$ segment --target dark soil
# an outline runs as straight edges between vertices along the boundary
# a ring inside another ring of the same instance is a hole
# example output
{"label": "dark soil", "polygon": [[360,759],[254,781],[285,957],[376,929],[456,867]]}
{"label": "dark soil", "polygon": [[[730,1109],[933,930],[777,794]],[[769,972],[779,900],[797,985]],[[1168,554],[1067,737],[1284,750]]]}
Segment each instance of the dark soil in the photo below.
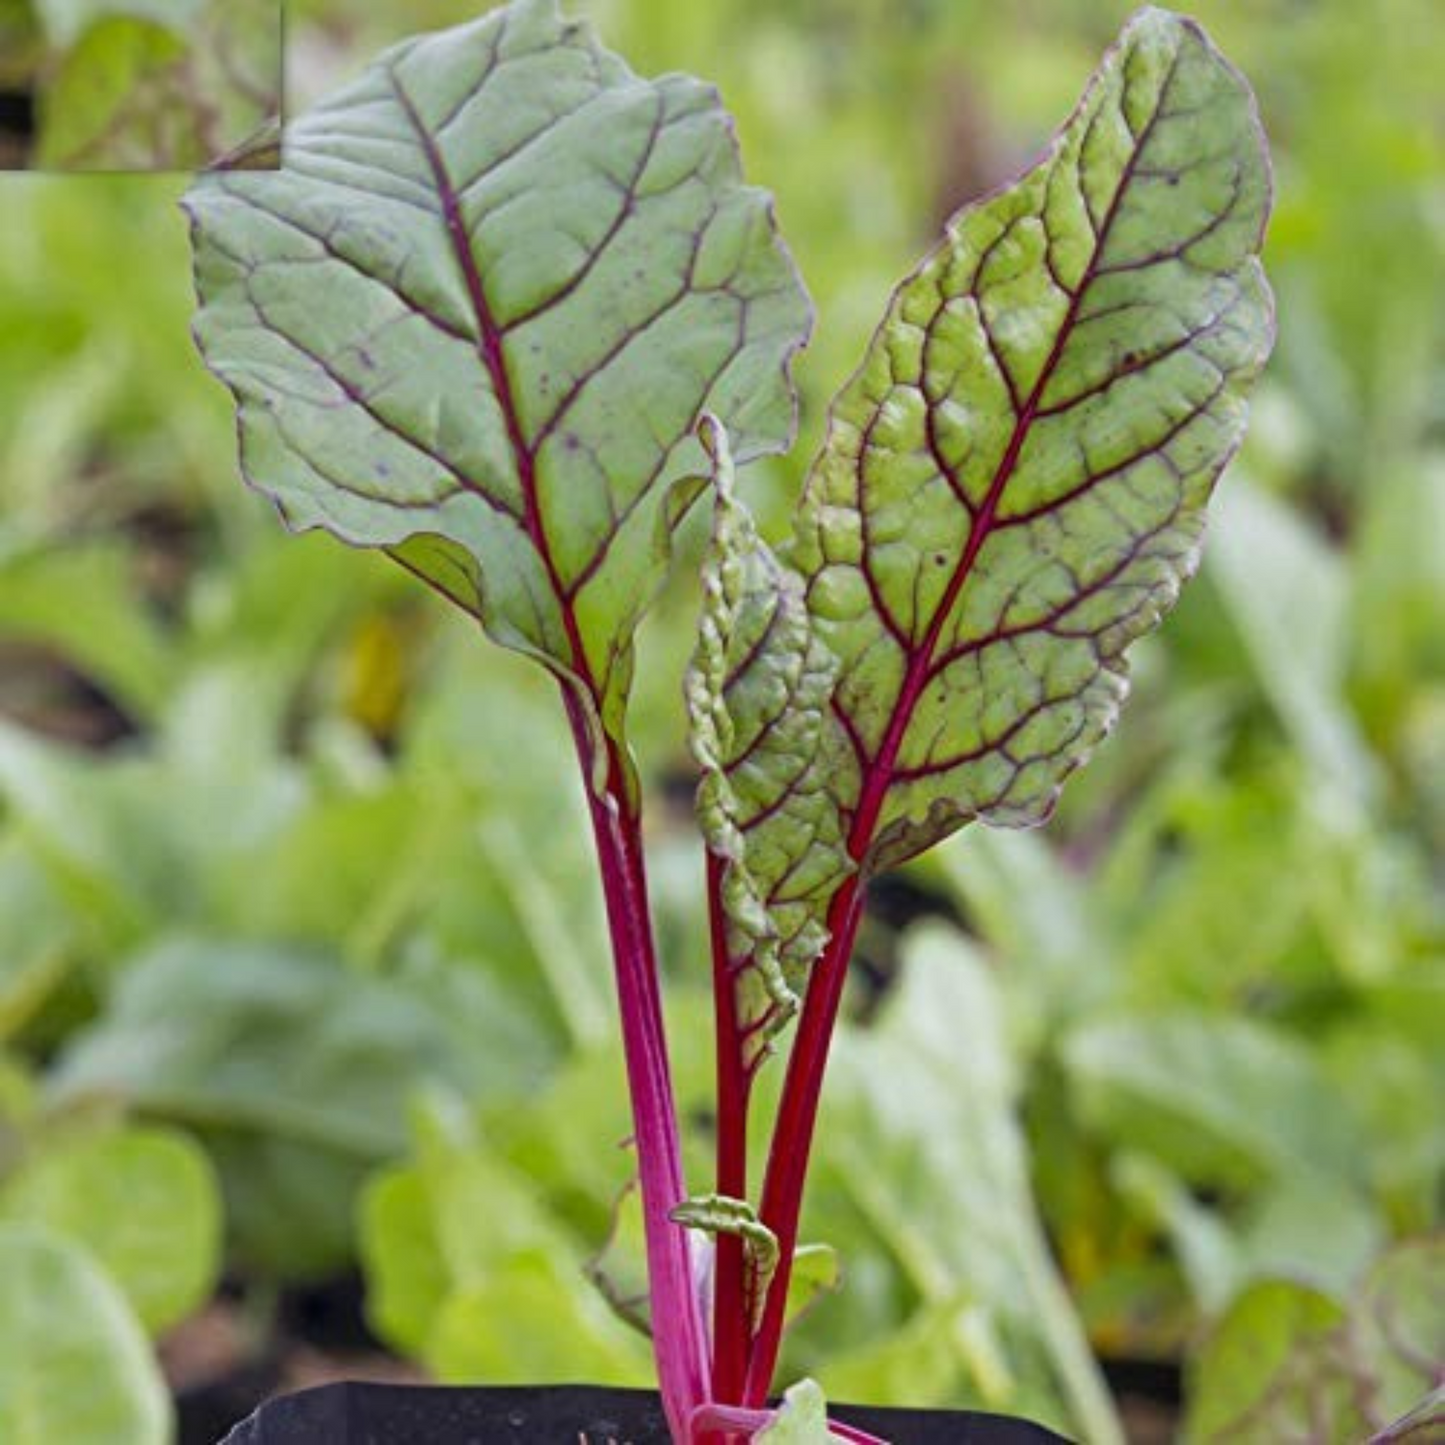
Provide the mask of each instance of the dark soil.
{"label": "dark soil", "polygon": [[[481,1389],[405,1387],[343,1384],[330,1386],[273,1402],[234,1430],[224,1445],[666,1445],[671,1440],[656,1396],[650,1392],[573,1386]],[[900,1445],[1049,1445],[1064,1438],[1029,1422],[971,1412],[882,1410],[839,1406],[836,1416]]]}
{"label": "dark soil", "polygon": [[[312,1389],[302,1420],[316,1433],[236,1436],[230,1445],[325,1445],[353,1440],[371,1445],[446,1445],[453,1439],[473,1445],[507,1445],[521,1440],[543,1445],[648,1445],[667,1440],[654,1397],[644,1392],[546,1390],[545,1396],[568,1414],[564,1434],[538,1434],[537,1396],[526,1391],[370,1389],[429,1384],[418,1368],[389,1354],[367,1329],[361,1309],[362,1289],[357,1277],[345,1276],[321,1285],[282,1292],[260,1340],[235,1284],[167,1339],[162,1355],[177,1403],[180,1424],[178,1445],[214,1445],[267,1400]],[[1181,1392],[1180,1369],[1171,1361],[1106,1361],[1105,1370],[1120,1405],[1131,1445],[1168,1445],[1177,1438]],[[967,1417],[941,1412],[889,1412],[842,1407],[839,1416],[903,1445],[1022,1445],[1061,1438],[1047,1432],[1009,1435],[958,1433]],[[405,1433],[405,1418],[420,1411],[428,1430],[440,1428],[428,1412],[452,1413],[473,1432],[456,1435]],[[380,1433],[326,1434],[363,1398]],[[615,1418],[596,1400],[626,1399],[643,1412],[636,1418]],[[313,1387],[361,1381],[359,1388],[316,1393]],[[521,1408],[525,1426],[497,1425]],[[502,1434],[478,1433],[489,1418]],[[400,1433],[385,1433],[394,1414]]]}

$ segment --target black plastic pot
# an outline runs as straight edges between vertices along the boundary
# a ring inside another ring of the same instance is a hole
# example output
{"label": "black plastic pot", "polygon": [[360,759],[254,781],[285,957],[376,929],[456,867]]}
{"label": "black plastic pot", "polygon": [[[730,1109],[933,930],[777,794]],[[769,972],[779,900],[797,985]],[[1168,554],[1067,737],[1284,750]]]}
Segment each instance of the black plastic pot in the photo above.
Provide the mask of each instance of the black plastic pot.
{"label": "black plastic pot", "polygon": [[[668,1445],[669,1437],[657,1396],[651,1392],[578,1386],[498,1388],[427,1387],[342,1383],[311,1389],[269,1402],[231,1430],[221,1445]],[[982,1413],[838,1406],[835,1417],[900,1445],[1046,1445],[1066,1438],[1028,1421]]]}

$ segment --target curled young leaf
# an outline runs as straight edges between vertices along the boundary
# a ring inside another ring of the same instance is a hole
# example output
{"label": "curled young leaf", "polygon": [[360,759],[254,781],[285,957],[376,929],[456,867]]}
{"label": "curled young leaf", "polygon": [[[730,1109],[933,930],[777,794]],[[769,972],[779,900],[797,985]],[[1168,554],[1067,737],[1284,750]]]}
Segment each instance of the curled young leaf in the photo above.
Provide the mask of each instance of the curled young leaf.
{"label": "curled young leaf", "polygon": [[473,23],[403,43],[287,130],[280,171],[226,170],[203,176],[188,194],[201,308],[195,330],[207,362],[235,394],[244,472],[296,528],[324,527],[350,543],[382,548],[479,619],[496,640],[541,659],[572,687],[574,699],[620,754],[635,628],[665,568],[670,533],[702,459],[692,429],[705,406],[726,421],[744,458],[787,444],[794,406],[786,365],[809,329],[808,301],[774,230],[768,196],[742,183],[730,122],[714,91],[685,75],[642,80],[547,0],[517,0]]}
{"label": "curled young leaf", "polygon": [[778,1264],[779,1248],[776,1234],[761,1222],[754,1206],[748,1202],[717,1194],[686,1199],[669,1213],[672,1221],[685,1227],[709,1233],[734,1235],[742,1239],[746,1272],[745,1301],[752,1330],[756,1330],[766,1303],[768,1289]]}
{"label": "curled young leaf", "polygon": [[835,791],[847,818],[852,855],[874,867],[903,860],[975,817],[1018,826],[1046,817],[1062,783],[1112,724],[1125,688],[1124,647],[1159,621],[1196,565],[1207,497],[1245,427],[1246,396],[1271,347],[1273,310],[1257,256],[1269,203],[1269,166],[1251,92],[1193,22],[1148,8],[1131,21],[1042,161],[1015,184],[955,216],[942,243],[900,287],[861,367],[834,404],[827,439],[808,486],[792,558],[807,577],[809,605],[823,640],[840,660]]}
{"label": "curled young leaf", "polygon": [[721,897],[728,925],[729,962],[736,971],[739,1019],[751,1061],[797,1010],[797,986],[827,939],[823,922],[829,897],[849,865],[820,750],[837,664],[813,634],[800,577],[782,567],[758,534],[748,510],[735,493],[727,434],[715,417],[705,417],[701,435],[713,461],[715,493],[712,537],[702,576],[704,602],[697,644],[685,683],[692,748],[702,771],[696,808],[708,850],[722,862]]}

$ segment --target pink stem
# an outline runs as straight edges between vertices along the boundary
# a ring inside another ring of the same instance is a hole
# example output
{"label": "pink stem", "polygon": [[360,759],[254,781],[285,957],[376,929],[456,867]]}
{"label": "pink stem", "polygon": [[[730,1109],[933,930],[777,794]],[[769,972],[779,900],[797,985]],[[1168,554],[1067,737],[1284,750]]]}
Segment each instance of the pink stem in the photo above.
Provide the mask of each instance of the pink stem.
{"label": "pink stem", "polygon": [[591,787],[593,745],[579,707],[563,687],[586,787],[609,924],[638,1163],[646,1239],[653,1340],[663,1404],[675,1441],[690,1442],[689,1419],[710,1396],[706,1330],[694,1278],[686,1231],[668,1216],[687,1197],[659,989],[658,967],[650,920],[639,817],[631,803],[616,749],[609,743],[606,796],[598,798]]}

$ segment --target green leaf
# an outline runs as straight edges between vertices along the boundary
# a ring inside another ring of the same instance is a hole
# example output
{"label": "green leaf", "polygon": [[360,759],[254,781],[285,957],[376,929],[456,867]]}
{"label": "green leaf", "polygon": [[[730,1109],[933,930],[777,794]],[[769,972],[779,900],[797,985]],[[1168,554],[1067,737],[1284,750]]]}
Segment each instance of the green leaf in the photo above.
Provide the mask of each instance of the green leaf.
{"label": "green leaf", "polygon": [[520,0],[473,23],[401,44],[319,108],[288,125],[283,170],[207,175],[188,194],[202,307],[196,331],[208,363],[232,390],[240,411],[242,469],[297,528],[323,526],[351,543],[381,547],[479,619],[496,640],[540,659],[572,687],[575,704],[618,745],[633,663],[632,635],[665,568],[669,539],[702,458],[691,432],[705,407],[723,419],[744,459],[785,445],[794,411],[786,364],[807,334],[810,312],[788,257],[775,237],[767,195],[741,184],[729,120],[713,91],[685,75],[639,80],[581,24],[561,21],[553,0]]}
{"label": "green leaf", "polygon": [[279,113],[282,15],[278,0],[61,0],[41,0],[45,21],[55,52],[40,91],[39,162],[47,167],[72,170],[192,170],[231,150]]}
{"label": "green leaf", "polygon": [[784,1324],[791,1324],[806,1314],[823,1295],[834,1293],[843,1285],[843,1270],[836,1250],[828,1244],[810,1243],[800,1245],[794,1250],[793,1265],[789,1278],[788,1297]]}
{"label": "green leaf", "polygon": [[109,18],[126,18],[147,20],[182,33],[197,18],[205,0],[34,0],[34,8],[42,20],[50,40],[58,47],[69,47],[88,29]]}
{"label": "green leaf", "polygon": [[61,898],[37,863],[10,839],[0,840],[0,1043],[17,1034],[63,980],[73,963],[74,923]]}
{"label": "green leaf", "polygon": [[118,1099],[149,1114],[185,1124],[201,1136],[220,1168],[238,1249],[253,1262],[284,1273],[308,1273],[339,1264],[350,1248],[349,1199],[367,1168],[405,1148],[407,1136],[406,1091],[430,1078],[464,1088],[472,1076],[438,1009],[399,982],[359,974],[314,949],[170,936],[128,962],[103,1017],[71,1039],[54,1073],[52,1095],[61,1104]]}
{"label": "green leaf", "polygon": [[[1423,1398],[1435,1383],[1445,1352],[1445,1324],[1439,1306],[1445,1287],[1445,1241],[1429,1238],[1401,1243],[1386,1253],[1340,1302],[1290,1280],[1261,1283],[1241,1296],[1215,1327],[1191,1362],[1186,1438],[1194,1445],[1215,1441],[1251,1445],[1300,1437],[1326,1445],[1352,1445],[1361,1438],[1410,1438],[1409,1430],[1429,1429],[1432,1401]],[[1390,1423],[1415,1407],[1424,1418]]]}
{"label": "green leaf", "polygon": [[808,483],[794,551],[823,640],[841,660],[835,792],[848,819],[852,855],[876,866],[903,860],[975,817],[1017,826],[1046,816],[1063,781],[1111,726],[1125,688],[1124,648],[1159,620],[1196,564],[1206,500],[1244,429],[1247,392],[1272,342],[1271,300],[1256,256],[1269,200],[1268,162],[1250,91],[1192,22],[1149,8],[1133,18],[1044,159],[1016,184],[955,216],[942,243],[898,290],[860,370],[834,403],[826,443]]}
{"label": "green leaf", "polygon": [[464,1081],[443,1043],[441,1023],[424,1004],[388,979],[362,977],[315,950],[182,937],[165,940],[127,964],[105,1016],[74,1039],[57,1069],[54,1088],[59,1100],[117,1096],[153,1112],[172,1112],[201,1122],[255,1130],[369,1158],[383,1158],[405,1146],[407,1133],[402,1084],[420,1081],[419,1064],[452,1083]]}
{"label": "green leaf", "polygon": [[826,1402],[822,1389],[813,1379],[804,1379],[786,1390],[782,1406],[771,1423],[755,1436],[755,1440],[773,1445],[823,1445],[843,1438],[833,1434],[827,1427]]}
{"label": "green leaf", "polygon": [[[167,25],[146,19],[117,16],[95,23],[68,52],[43,93],[38,160],[47,169],[84,170],[160,167],[169,164],[181,169],[205,161],[204,152],[192,146],[179,87],[187,51],[185,40]],[[184,153],[172,159],[175,148],[185,146]]]}
{"label": "green leaf", "polygon": [[1219,1313],[1245,1286],[1261,1279],[1287,1277],[1338,1296],[1348,1291],[1380,1247],[1384,1227],[1376,1209],[1358,1192],[1335,1181],[1326,1189],[1317,1176],[1288,1175],[1260,1193],[1247,1210],[1226,1211],[1204,1205],[1157,1160],[1141,1154],[1124,1154],[1114,1163],[1113,1180],[1127,1200],[1166,1231],[1198,1306],[1207,1316]]}
{"label": "green leaf", "polygon": [[360,1200],[359,1246],[367,1283],[366,1310],[372,1329],[397,1350],[415,1356],[423,1351],[437,1313],[447,1298],[451,1285],[450,1270],[433,1216],[432,1188],[427,1177],[415,1168],[393,1168],[376,1175],[368,1184]]}
{"label": "green leaf", "polygon": [[171,1438],[169,1397],[142,1331],[116,1287],[82,1250],[40,1227],[0,1222],[0,1440],[14,1445],[165,1445]]}
{"label": "green leaf", "polygon": [[1106,1016],[1078,1024],[1063,1043],[1063,1060],[1087,1117],[1123,1143],[1148,1149],[1192,1180],[1222,1183],[1269,1174],[1294,1174],[1310,1181],[1333,1180],[1335,1187],[1362,1177],[1363,1142],[1341,1096],[1307,1047],[1298,1039],[1254,1020],[1178,1008],[1166,1011]]}
{"label": "green leaf", "polygon": [[113,539],[87,543],[68,538],[61,544],[20,550],[0,563],[0,611],[8,634],[54,646],[137,716],[147,720],[159,710],[172,679],[165,637],[152,615],[134,604],[134,557]]}
{"label": "green leaf", "polygon": [[1381,1424],[1412,1407],[1438,1381],[1445,1364],[1445,1315],[1440,1306],[1445,1296],[1445,1240],[1439,1234],[1398,1243],[1378,1260],[1351,1298],[1348,1348],[1360,1371],[1369,1374],[1376,1383],[1374,1402]]}
{"label": "green leaf", "polygon": [[[13,89],[31,85],[42,58],[42,36],[37,15],[33,11],[30,0],[0,0],[0,85]],[[0,155],[7,169],[20,167],[15,163],[24,157],[23,147],[17,151],[13,149],[15,138],[10,137]]]}
{"label": "green leaf", "polygon": [[843,1399],[912,1383],[914,1401],[944,1405],[962,1394],[986,1408],[1030,1415],[1100,1445],[1120,1445],[1122,1430],[1049,1246],[1031,1189],[1026,1139],[1019,1118],[1020,1068],[1002,998],[988,964],[961,933],[932,924],[907,934],[902,974],[872,1027],[844,1029],[836,1042],[832,1104],[844,1124],[824,1136],[820,1161],[827,1186],[819,1195],[847,1201],[848,1207],[822,1217],[814,1205],[813,1224],[850,1257],[864,1257],[881,1241],[900,1266],[906,1296],[917,1302],[909,1318],[874,1326],[868,1347],[831,1362],[824,1374],[830,1394]]}
{"label": "green leaf", "polygon": [[1316,786],[1337,789],[1353,802],[1366,803],[1379,793],[1378,767],[1346,703],[1343,687],[1347,650],[1348,579],[1343,560],[1295,512],[1257,490],[1240,485],[1221,501],[1207,569],[1247,647],[1262,688],[1318,779]]}
{"label": "green leaf", "polygon": [[729,961],[736,971],[739,1023],[754,1059],[798,1009],[797,987],[826,940],[824,918],[831,893],[850,867],[823,765],[822,733],[837,665],[813,636],[800,578],[781,566],[759,537],[748,510],[734,492],[733,467],[725,431],[709,416],[702,432],[714,465],[715,502],[712,538],[702,577],[704,600],[697,647],[685,680],[692,750],[703,771],[697,798],[698,818],[709,850],[722,864],[721,897],[727,920]]}
{"label": "green leaf", "polygon": [[0,1189],[0,1217],[44,1224],[85,1247],[119,1285],[143,1326],[154,1336],[177,1323],[208,1298],[219,1270],[222,1217],[219,1190],[208,1157],[192,1140],[172,1130],[129,1128],[62,1141],[58,1147],[44,1147]]}
{"label": "green leaf", "polygon": [[534,1180],[514,1169],[473,1133],[464,1113],[448,1100],[429,1100],[419,1112],[415,1159],[379,1174],[363,1196],[360,1233],[373,1322],[397,1347],[419,1355],[440,1378],[455,1381],[482,1378],[499,1383],[582,1377],[638,1384],[647,1378],[647,1352],[630,1328],[614,1318],[584,1274],[581,1244],[541,1200]]}
{"label": "green leaf", "polygon": [[[1187,1438],[1194,1445],[1217,1441],[1252,1445],[1292,1438],[1295,1430],[1321,1419],[1332,1422],[1327,1434],[1309,1430],[1308,1439],[1327,1445],[1360,1439],[1365,1423],[1354,1410],[1352,1394],[1357,1383],[1348,1377],[1337,1352],[1337,1331],[1346,1316],[1342,1307],[1330,1297],[1293,1282],[1273,1281],[1254,1286],[1237,1300],[1192,1363]],[[1328,1414],[1315,1416],[1310,1408],[1313,1398],[1327,1407]],[[1338,1428],[1340,1416],[1348,1417],[1349,1429]]]}
{"label": "green leaf", "polygon": [[469,1384],[479,1379],[504,1383],[584,1380],[640,1387],[650,1380],[645,1347],[626,1325],[614,1318],[602,1298],[548,1247],[521,1251],[495,1264],[484,1283],[449,1295],[440,1309],[425,1357],[431,1369],[443,1380]]}

